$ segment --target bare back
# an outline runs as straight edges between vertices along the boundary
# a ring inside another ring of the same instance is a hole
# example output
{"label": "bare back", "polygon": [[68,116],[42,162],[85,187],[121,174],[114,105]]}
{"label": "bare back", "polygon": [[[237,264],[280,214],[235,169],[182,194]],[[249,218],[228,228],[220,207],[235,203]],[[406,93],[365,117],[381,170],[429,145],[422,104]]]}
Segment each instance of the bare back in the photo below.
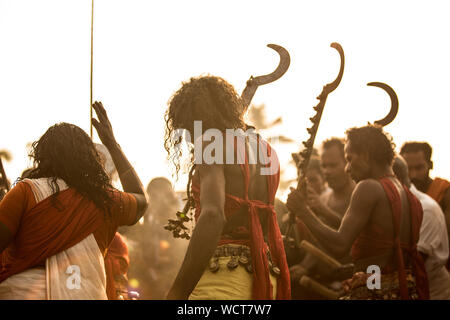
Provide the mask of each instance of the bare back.
{"label": "bare back", "polygon": [[[262,165],[255,149],[249,147],[248,139],[246,139],[245,150],[248,159],[257,159],[256,164],[248,164],[249,172],[249,177],[248,196],[250,200],[258,200],[264,203],[269,203],[267,176],[261,174],[261,169]],[[225,187],[226,194],[232,195],[243,199],[245,195],[245,178],[242,166],[241,164],[228,164],[224,166],[224,173],[226,182]],[[224,229],[224,233],[226,233],[237,226],[248,226],[248,221],[247,208],[244,207],[229,217]],[[267,227],[267,217],[261,214],[260,219],[264,234]]]}
{"label": "bare back", "polygon": [[[394,236],[394,231],[393,214],[391,204],[388,199],[386,194],[383,195],[385,196],[381,198],[378,205],[375,210],[372,216],[372,222],[381,227],[386,235],[392,235],[392,239]],[[409,243],[411,238],[411,220],[409,204],[405,190],[404,191],[403,186],[396,178],[390,177],[389,179],[393,182],[400,196],[401,200],[401,204],[402,210],[400,228],[400,240],[403,242]]]}

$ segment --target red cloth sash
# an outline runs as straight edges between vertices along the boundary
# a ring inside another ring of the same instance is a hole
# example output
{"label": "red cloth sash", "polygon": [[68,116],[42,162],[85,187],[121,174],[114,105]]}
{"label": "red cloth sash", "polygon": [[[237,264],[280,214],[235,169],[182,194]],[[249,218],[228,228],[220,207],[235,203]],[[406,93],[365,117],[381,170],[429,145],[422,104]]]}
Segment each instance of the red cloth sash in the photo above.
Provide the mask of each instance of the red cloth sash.
{"label": "red cloth sash", "polygon": [[435,178],[431,184],[430,185],[426,193],[439,203],[441,202],[448,188],[450,188],[450,182],[446,180],[439,178]]}
{"label": "red cloth sash", "polygon": [[371,224],[361,233],[355,241],[352,247],[352,257],[354,261],[385,254],[386,252],[394,247],[394,255],[396,260],[399,279],[400,294],[402,299],[409,299],[406,277],[404,254],[405,253],[409,256],[413,273],[416,279],[417,289],[417,293],[420,299],[429,299],[428,279],[423,260],[417,250],[417,244],[419,237],[423,214],[422,206],[417,198],[404,186],[405,191],[409,202],[411,222],[411,239],[409,243],[400,242],[400,225],[402,212],[400,196],[394,184],[389,178],[386,177],[379,180],[385,192],[391,207],[393,213],[394,235],[394,239],[386,235],[379,226]]}
{"label": "red cloth sash", "polygon": [[63,207],[59,210],[52,206],[51,197],[49,197],[40,202],[31,210],[23,214],[20,226],[12,243],[1,253],[2,267],[0,273],[0,282],[13,275],[21,272],[44,262],[47,258],[71,247],[83,240],[101,226],[103,222],[103,212],[98,209],[94,203],[86,198],[81,196],[75,189],[70,188],[58,193],[57,198]]}
{"label": "red cloth sash", "polygon": [[[251,249],[253,273],[253,279],[252,298],[256,300],[271,300],[273,296],[267,254],[267,249],[269,249],[272,259],[281,272],[277,282],[277,300],[286,300],[291,298],[290,281],[290,276],[283,243],[274,208],[274,201],[276,192],[278,188],[280,176],[278,160],[275,153],[272,156],[272,150],[269,144],[263,140],[258,136],[258,142],[262,150],[267,150],[267,154],[263,154],[265,163],[271,164],[269,159],[276,161],[275,165],[278,166],[277,174],[267,175],[268,194],[269,204],[256,200],[252,200],[248,198],[248,192],[250,180],[250,172],[248,162],[248,157],[244,149],[239,151],[245,153],[245,164],[240,164],[244,177],[245,191],[244,198],[237,197],[230,194],[226,194],[225,207],[225,214],[227,218],[231,216],[241,208],[246,207],[248,211],[249,225],[250,230],[244,227],[240,228],[240,235],[242,239],[233,240],[226,238],[221,239],[218,245],[230,243],[249,245]],[[200,195],[200,186],[193,181],[193,196],[196,203],[196,210],[195,217],[197,220],[201,212]],[[259,216],[263,214],[267,214],[268,220],[268,246],[265,242]]]}

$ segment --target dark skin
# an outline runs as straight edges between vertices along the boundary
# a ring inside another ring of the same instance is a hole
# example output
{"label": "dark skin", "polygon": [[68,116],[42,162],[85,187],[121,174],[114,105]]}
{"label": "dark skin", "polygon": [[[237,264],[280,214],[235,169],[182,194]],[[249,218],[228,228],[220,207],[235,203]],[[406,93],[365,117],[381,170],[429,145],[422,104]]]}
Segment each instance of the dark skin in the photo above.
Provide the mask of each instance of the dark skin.
{"label": "dark skin", "polygon": [[311,185],[311,187],[315,193],[319,195],[324,191],[325,187],[325,182],[321,174],[318,170],[314,169],[308,169],[308,170],[306,174],[306,178],[308,182],[308,185]]}
{"label": "dark skin", "polygon": [[[138,211],[136,222],[142,217],[147,207],[147,203],[145,191],[139,178],[116,141],[114,136],[112,127],[105,110],[101,102],[94,102],[93,107],[99,120],[92,119],[93,124],[102,142],[107,148],[110,153],[119,174],[123,189],[125,192],[130,193],[136,198]],[[5,225],[0,222],[0,253],[10,244],[13,239],[9,230]]]}
{"label": "dark skin", "polygon": [[335,229],[338,229],[344,214],[348,207],[351,195],[355,186],[355,183],[345,171],[346,163],[344,156],[338,146],[331,146],[331,147],[324,149],[321,155],[321,164],[325,179],[332,190],[328,203],[324,203],[317,193],[316,195],[311,188],[308,188],[308,204],[314,212],[318,214],[327,224]]}
{"label": "dark skin", "polygon": [[[195,176],[200,182],[200,193],[201,213],[194,230],[183,263],[177,276],[167,296],[168,299],[186,300],[194,289],[213,255],[222,234],[236,225],[240,225],[245,224],[248,220],[246,208],[242,208],[241,211],[234,213],[232,218],[228,221],[225,217],[224,209],[225,203],[225,193],[231,194],[240,197],[244,197],[244,178],[239,164],[227,164],[223,165],[215,164],[209,165],[203,164],[197,165],[198,175]],[[266,176],[260,175],[260,165],[249,165],[250,173],[249,198],[263,201],[267,203],[268,201]]]}
{"label": "dark skin", "polygon": [[146,193],[142,183],[134,169],[123,152],[120,146],[117,142],[114,136],[112,127],[102,103],[95,101],[93,107],[99,120],[92,118],[92,123],[96,130],[100,139],[110,153],[113,161],[118,173],[124,192],[131,193],[136,198],[138,211],[136,222],[142,217],[148,205]]}
{"label": "dark skin", "polygon": [[[387,175],[394,175],[390,165],[381,165],[371,162],[367,154],[358,154],[351,147],[351,143],[347,142],[345,149],[347,164],[346,169],[357,183],[352,195],[349,207],[344,215],[339,230],[334,230],[321,222],[306,204],[304,197],[298,190],[293,190],[288,198],[287,205],[290,211],[298,214],[320,243],[327,251],[337,258],[342,257],[349,252],[354,241],[362,231],[370,222],[379,226],[385,234],[394,235],[394,229],[390,204],[380,183],[376,180]],[[410,236],[410,215],[407,197],[399,181],[393,177],[389,177],[399,192],[402,203],[402,219],[400,229],[400,237],[401,241],[409,242]],[[379,257],[374,257],[370,264],[376,264],[381,267],[385,266],[389,261],[390,255]]]}
{"label": "dark skin", "polygon": [[[344,155],[341,149],[337,146],[332,146],[324,149],[321,155],[321,164],[324,177],[332,191],[327,203],[324,200],[311,184],[307,175],[308,180],[307,189],[307,204],[322,222],[335,230],[339,229],[342,219],[349,205],[351,196],[355,185],[355,183],[345,171],[346,163]],[[291,278],[295,279],[299,278],[313,268],[316,264],[316,259],[307,253],[305,257],[299,265],[295,265],[290,268],[291,274]]]}
{"label": "dark skin", "polygon": [[[426,159],[425,155],[422,150],[417,152],[410,152],[402,153],[402,155],[408,165],[409,175],[411,181],[417,188],[419,190],[426,193],[428,189],[433,181],[428,174],[433,167],[433,161]],[[445,193],[443,198],[439,203],[444,213],[445,218],[448,232],[450,236],[450,187]]]}
{"label": "dark skin", "polygon": [[326,223],[335,229],[339,227],[341,219],[342,218],[339,213],[334,210],[325,203],[324,203],[320,197],[320,194],[317,193],[312,186],[308,184],[307,187],[307,202],[309,207]]}

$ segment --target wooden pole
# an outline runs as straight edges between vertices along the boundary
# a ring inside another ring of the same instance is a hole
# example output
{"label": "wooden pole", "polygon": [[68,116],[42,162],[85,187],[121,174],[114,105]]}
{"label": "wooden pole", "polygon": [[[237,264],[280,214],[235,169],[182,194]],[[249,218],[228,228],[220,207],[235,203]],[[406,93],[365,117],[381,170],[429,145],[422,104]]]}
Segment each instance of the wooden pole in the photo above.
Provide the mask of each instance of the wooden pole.
{"label": "wooden pole", "polygon": [[91,141],[93,138],[93,128],[92,124],[93,112],[92,103],[93,105],[93,32],[94,12],[94,0],[92,0],[91,21],[91,53],[90,74],[90,133]]}

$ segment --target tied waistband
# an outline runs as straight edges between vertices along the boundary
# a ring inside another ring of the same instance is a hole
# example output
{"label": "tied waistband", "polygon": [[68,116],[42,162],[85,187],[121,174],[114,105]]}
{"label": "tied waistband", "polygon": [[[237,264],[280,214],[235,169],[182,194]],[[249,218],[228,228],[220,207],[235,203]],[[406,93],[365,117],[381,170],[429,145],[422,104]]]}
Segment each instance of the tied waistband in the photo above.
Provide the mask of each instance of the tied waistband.
{"label": "tied waistband", "polygon": [[[217,247],[209,265],[209,270],[214,273],[220,269],[219,258],[222,257],[231,257],[227,264],[227,268],[230,270],[234,270],[240,265],[244,267],[248,273],[253,273],[253,271],[250,247],[242,245],[235,245],[226,244]],[[281,272],[280,270],[273,262],[269,251],[267,251],[267,255],[269,268],[273,276],[278,277]]]}

